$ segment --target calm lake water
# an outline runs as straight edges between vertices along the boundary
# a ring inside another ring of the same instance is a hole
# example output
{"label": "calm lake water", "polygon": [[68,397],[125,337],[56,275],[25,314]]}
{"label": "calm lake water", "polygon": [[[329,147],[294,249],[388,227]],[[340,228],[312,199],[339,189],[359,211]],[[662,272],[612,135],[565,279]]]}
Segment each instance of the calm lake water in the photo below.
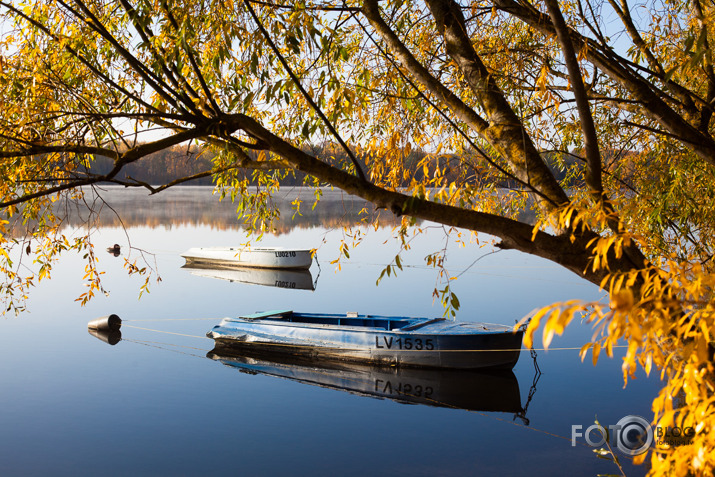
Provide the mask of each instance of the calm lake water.
{"label": "calm lake water", "polygon": [[[548,262],[507,250],[494,253],[487,236],[465,247],[446,239],[442,227],[422,223],[427,233],[412,240],[412,249],[402,256],[404,271],[376,286],[377,277],[398,251],[388,216],[385,228],[362,230],[361,243],[335,271],[339,244],[346,237],[339,223],[349,223],[362,204],[330,191],[314,213],[306,203],[303,216],[291,221],[290,206],[284,203],[280,233],[263,237],[262,245],[319,249],[309,277],[316,289],[302,289],[292,277],[280,281],[286,289],[191,274],[178,254],[193,246],[236,245],[246,241],[230,203],[218,203],[210,188],[185,187],[149,197],[145,192],[110,188],[101,193],[123,220],[124,229],[108,206],[103,210],[99,227],[93,233],[108,296],[100,295],[83,308],[74,301],[83,291],[81,257],[69,254],[58,263],[51,278],[32,291],[28,313],[0,320],[0,476],[69,475],[193,476],[218,474],[241,475],[403,475],[407,476],[524,475],[593,475],[619,472],[613,464],[597,458],[583,438],[571,443],[572,425],[614,424],[627,415],[650,417],[651,402],[660,385],[657,375],[646,378],[642,372],[624,390],[619,357],[602,359],[597,367],[578,358],[578,348],[593,334],[590,326],[576,322],[552,344],[553,350],[536,352],[541,374],[534,387],[535,365],[525,350],[512,374],[404,373],[345,367],[340,369],[241,359],[230,360],[211,355],[212,343],[204,334],[223,317],[271,309],[292,309],[297,311],[441,316],[441,305],[431,297],[439,276],[423,261],[426,254],[447,247],[447,265],[462,306],[457,319],[511,324],[533,309],[560,300],[601,298],[598,288]],[[122,265],[132,244],[131,258],[140,258],[140,249],[162,278],[139,300],[140,278],[128,277]],[[87,321],[113,312],[125,320],[121,341],[112,347],[87,333]],[[619,454],[629,476],[646,473]],[[123,247],[119,258],[103,251],[116,242]]]}

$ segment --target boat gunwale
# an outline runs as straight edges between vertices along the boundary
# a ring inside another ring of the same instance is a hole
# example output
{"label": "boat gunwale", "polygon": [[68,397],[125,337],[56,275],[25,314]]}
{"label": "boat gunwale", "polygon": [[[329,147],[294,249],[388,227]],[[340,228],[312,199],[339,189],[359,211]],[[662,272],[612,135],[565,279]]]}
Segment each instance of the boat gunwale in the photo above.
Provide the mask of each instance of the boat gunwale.
{"label": "boat gunwale", "polygon": [[[422,327],[404,330],[402,329],[415,325],[414,321],[420,320],[425,318],[399,318],[381,317],[370,315],[361,315],[356,319],[370,319],[390,321],[412,321],[401,328],[387,329],[382,327],[318,323],[287,321],[282,321],[282,318],[268,316],[264,318],[250,319],[225,317],[217,327],[222,327],[224,322],[234,323],[261,324],[288,327],[326,330],[364,332],[406,334],[421,335],[462,336],[504,334],[515,334],[520,330],[511,328],[506,325],[490,324],[504,329],[491,329],[475,330],[471,333],[452,333],[447,330],[424,331]],[[461,322],[466,324],[483,325],[488,323],[474,322]],[[441,322],[436,322],[425,325],[429,326]],[[323,316],[341,316],[327,314]],[[320,314],[313,315],[309,316],[320,316]]]}
{"label": "boat gunwale", "polygon": [[188,255],[189,252],[194,251],[221,252],[231,252],[236,251],[236,257],[242,253],[253,253],[251,252],[267,253],[279,251],[286,251],[300,253],[306,253],[311,254],[313,249],[298,249],[282,247],[255,247],[247,248],[223,246],[218,246],[216,247],[192,247],[180,254],[183,258],[190,257],[195,257],[192,255]]}

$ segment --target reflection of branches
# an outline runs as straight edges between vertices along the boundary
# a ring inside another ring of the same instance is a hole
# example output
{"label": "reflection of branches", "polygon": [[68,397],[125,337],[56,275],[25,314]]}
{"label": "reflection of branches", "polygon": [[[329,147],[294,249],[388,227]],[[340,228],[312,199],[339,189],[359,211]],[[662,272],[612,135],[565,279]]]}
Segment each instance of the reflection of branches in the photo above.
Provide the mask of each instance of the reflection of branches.
{"label": "reflection of branches", "polygon": [[[143,249],[135,247],[132,244],[131,238],[126,226],[119,212],[108,202],[103,198],[96,187],[93,187],[92,190],[95,197],[102,202],[102,204],[99,209],[101,211],[105,207],[110,210],[115,218],[119,223],[127,241],[131,253],[132,250],[136,251],[140,254],[142,261],[148,265],[147,255],[151,256],[155,266],[150,267],[150,273],[157,273],[157,281],[162,281],[158,273],[158,266],[156,260],[156,255]],[[125,257],[125,266],[129,269],[129,273],[141,272],[135,265],[129,261],[129,257]],[[94,206],[88,206],[88,210],[93,211],[95,210]],[[98,213],[98,222],[102,221]]]}
{"label": "reflection of branches", "polygon": [[[140,226],[153,228],[187,225],[203,225],[219,230],[230,230],[239,228],[240,224],[234,205],[228,201],[221,202],[211,195],[212,186],[178,186],[165,191],[153,198],[149,207],[145,207],[145,196],[140,187],[128,191],[125,187],[92,185],[97,194],[101,196],[102,206],[90,202],[86,204],[66,198],[54,204],[55,210],[65,209],[61,225],[68,227],[84,226],[90,218],[85,214],[94,212],[101,227],[118,227],[124,229]],[[367,202],[349,196],[336,198],[329,194],[323,197],[309,214],[293,214],[293,195],[287,194],[285,198],[278,194],[274,198],[282,219],[274,224],[276,234],[287,233],[296,228],[311,228],[319,226],[329,228],[339,228],[379,219],[380,223],[393,226],[401,222],[390,213],[371,212]],[[23,231],[33,226],[31,221]],[[21,231],[16,229],[15,236]]]}

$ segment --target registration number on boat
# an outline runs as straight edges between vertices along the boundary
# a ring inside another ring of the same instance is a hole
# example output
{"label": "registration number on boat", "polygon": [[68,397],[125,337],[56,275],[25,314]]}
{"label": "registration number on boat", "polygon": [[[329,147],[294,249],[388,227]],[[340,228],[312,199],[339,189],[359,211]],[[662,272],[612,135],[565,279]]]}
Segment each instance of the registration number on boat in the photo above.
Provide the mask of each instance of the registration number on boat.
{"label": "registration number on boat", "polygon": [[379,336],[375,336],[375,344],[377,349],[388,349],[411,350],[434,350],[434,344],[432,339],[412,338],[409,337],[405,338],[397,338],[390,336]]}
{"label": "registration number on boat", "polygon": [[277,251],[273,253],[275,253],[275,257],[281,258],[290,257],[296,257],[296,252],[294,251]]}

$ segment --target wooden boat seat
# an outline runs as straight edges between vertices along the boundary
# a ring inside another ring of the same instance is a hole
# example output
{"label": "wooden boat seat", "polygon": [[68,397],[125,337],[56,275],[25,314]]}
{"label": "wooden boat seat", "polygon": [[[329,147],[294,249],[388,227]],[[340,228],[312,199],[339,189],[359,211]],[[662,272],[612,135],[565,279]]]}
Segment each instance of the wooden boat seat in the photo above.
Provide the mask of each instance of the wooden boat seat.
{"label": "wooden boat seat", "polygon": [[441,318],[436,318],[425,321],[410,325],[400,328],[400,331],[411,331],[425,326],[428,325],[446,320],[446,318],[440,317]]}

